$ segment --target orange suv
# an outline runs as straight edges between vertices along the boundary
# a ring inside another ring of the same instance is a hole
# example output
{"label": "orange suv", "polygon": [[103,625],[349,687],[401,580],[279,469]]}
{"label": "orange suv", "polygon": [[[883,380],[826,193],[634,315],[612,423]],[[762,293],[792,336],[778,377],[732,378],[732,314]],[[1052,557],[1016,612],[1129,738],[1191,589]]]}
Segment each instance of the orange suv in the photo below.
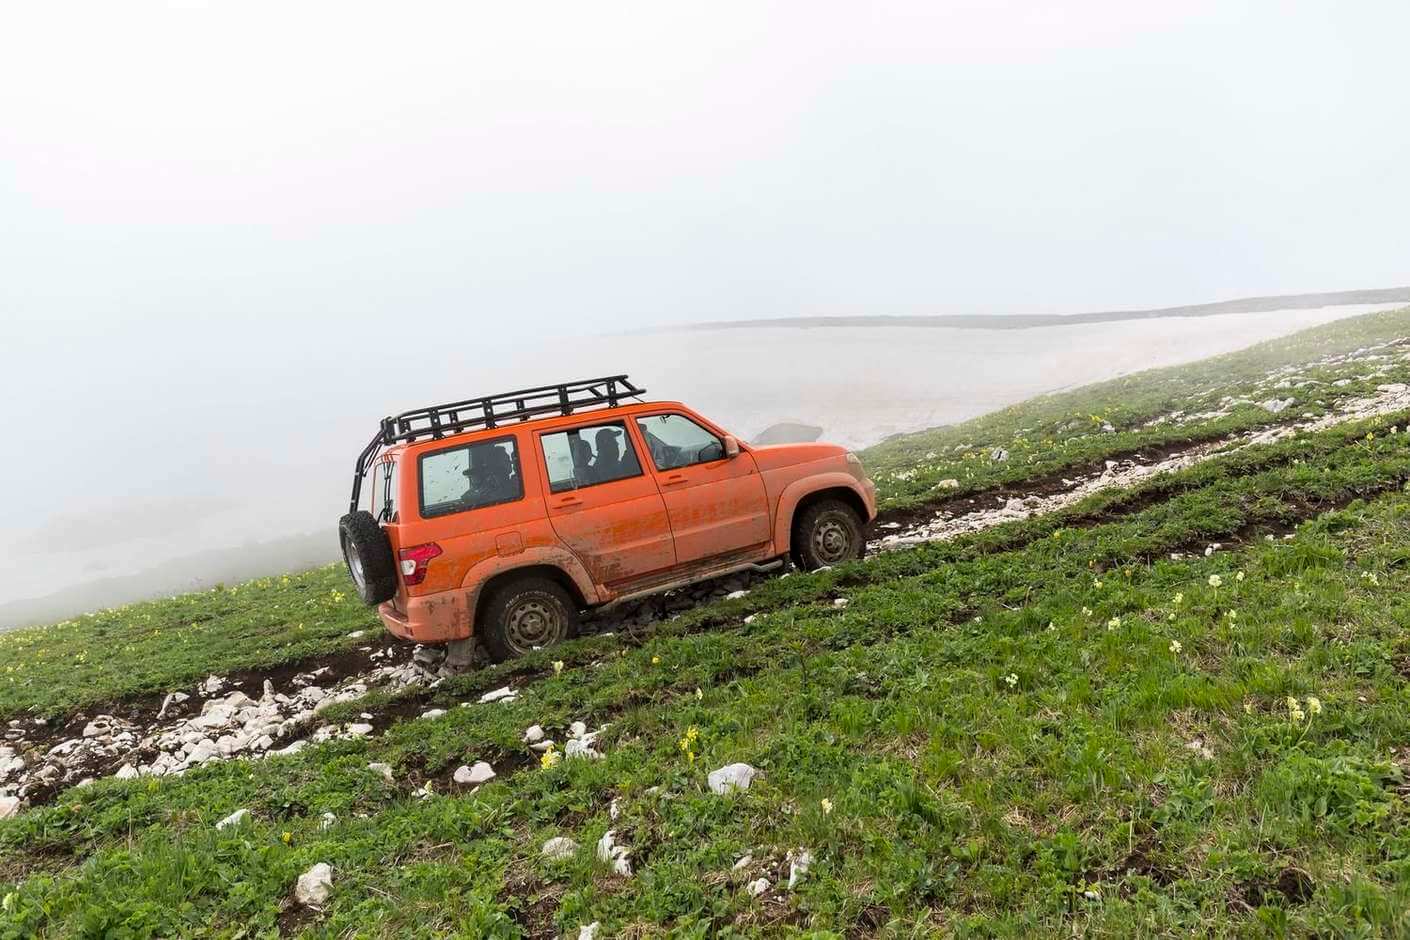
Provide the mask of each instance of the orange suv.
{"label": "orange suv", "polygon": [[[451,644],[452,659],[465,662],[477,636],[498,661],[573,637],[580,613],[732,573],[779,568],[789,558],[808,571],[862,556],[866,527],[875,517],[875,487],[855,455],[838,446],[820,443],[756,446],[745,444],[679,402],[637,402],[645,392],[620,375],[471,399],[388,417],[357,461],[350,508],[339,524],[342,552],[357,590],[394,635],[426,644]],[[367,508],[360,508],[363,482],[371,475]]]}

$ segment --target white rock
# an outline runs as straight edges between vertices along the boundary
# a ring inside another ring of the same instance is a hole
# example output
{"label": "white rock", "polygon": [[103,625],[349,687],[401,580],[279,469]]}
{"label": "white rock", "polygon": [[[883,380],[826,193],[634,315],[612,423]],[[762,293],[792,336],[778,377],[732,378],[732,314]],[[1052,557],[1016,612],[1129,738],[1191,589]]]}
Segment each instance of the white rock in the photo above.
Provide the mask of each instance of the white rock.
{"label": "white rock", "polygon": [[204,763],[217,757],[220,753],[216,745],[207,740],[203,740],[194,746],[187,756],[187,760],[191,764]]}
{"label": "white rock", "polygon": [[740,870],[749,866],[753,860],[752,854],[746,854],[736,861],[733,866],[733,870]]}
{"label": "white rock", "polygon": [[249,809],[242,808],[234,812],[216,823],[216,830],[222,830],[228,827],[239,825],[243,821],[249,816]]}
{"label": "white rock", "polygon": [[374,727],[371,724],[363,722],[350,724],[346,726],[347,733],[354,736],[365,736],[371,733]]}
{"label": "white rock", "polygon": [[957,479],[945,479],[935,485],[935,489],[956,489],[961,485]]}
{"label": "white rock", "polygon": [[482,703],[488,703],[517,697],[517,693],[511,688],[506,686],[481,695],[479,701]]}
{"label": "white rock", "polygon": [[800,849],[796,854],[791,852],[788,856],[790,863],[790,872],[788,888],[793,889],[800,880],[805,876],[813,861],[812,853],[805,849]]}
{"label": "white rock", "polygon": [[118,779],[126,780],[134,778],[138,776],[138,770],[129,764],[125,764],[113,775]]}
{"label": "white rock", "polygon": [[365,635],[366,631],[362,630],[351,631],[348,635],[347,633],[347,638],[356,639],[360,638]]}
{"label": "white rock", "polygon": [[319,830],[325,830],[336,824],[337,818],[335,814],[330,811],[320,815]]}
{"label": "white rock", "polygon": [[600,929],[600,922],[595,921],[587,925],[580,925],[580,928],[577,940],[596,940],[598,930]]}
{"label": "white rock", "polygon": [[746,597],[750,592],[747,590],[737,590],[727,594],[725,597],[726,600],[737,600]]}
{"label": "white rock", "polygon": [[456,770],[453,775],[454,782],[461,785],[471,785],[483,783],[495,777],[496,773],[488,763],[482,761],[474,763],[473,767],[463,765]]}
{"label": "white rock", "polygon": [[1280,399],[1274,398],[1259,403],[1259,406],[1270,413],[1280,413],[1295,403],[1295,398]]}
{"label": "white rock", "polygon": [[20,797],[8,795],[6,796],[0,796],[0,819],[12,818],[18,814],[21,804]]}
{"label": "white rock", "polygon": [[525,743],[534,744],[544,740],[545,733],[540,725],[536,724],[526,729],[523,739]]}
{"label": "white rock", "polygon": [[205,693],[209,695],[217,693],[225,686],[225,679],[211,674],[203,684],[202,688]]}
{"label": "white rock", "polygon": [[555,742],[551,739],[547,739],[530,745],[531,749],[541,753],[547,751],[555,746]]}
{"label": "white rock", "polygon": [[759,614],[750,614],[743,619],[743,623],[746,625],[752,624],[758,618]]}
{"label": "white rock", "polygon": [[392,769],[388,764],[379,762],[372,762],[367,765],[368,769],[381,774],[388,783],[394,782],[394,777]]}
{"label": "white rock", "polygon": [[768,891],[770,887],[770,882],[765,878],[760,878],[748,884],[746,889],[751,896],[758,897]]}
{"label": "white rock", "polygon": [[432,719],[444,716],[446,713],[445,709],[434,708],[422,713],[421,718],[426,719]]}
{"label": "white rock", "polygon": [[598,842],[596,850],[598,859],[612,865],[614,872],[623,877],[631,877],[632,873],[629,858],[630,852],[626,847],[615,844],[615,830],[608,830]]}
{"label": "white rock", "polygon": [[836,598],[833,602],[833,606],[839,609],[846,608],[850,602],[848,598]]}
{"label": "white rock", "polygon": [[273,752],[278,755],[292,755],[297,753],[307,746],[308,741],[301,739],[295,741],[283,748]]}
{"label": "white rock", "polygon": [[318,863],[300,876],[296,884],[295,897],[300,904],[307,906],[319,906],[326,903],[331,893],[332,881],[332,869],[327,863]]}
{"label": "white rock", "polygon": [[734,789],[747,790],[750,786],[754,777],[759,773],[757,769],[746,763],[734,763],[715,770],[708,775],[707,781],[710,788],[715,794],[724,794]]}
{"label": "white rock", "polygon": [[593,760],[601,759],[603,755],[592,747],[587,740],[580,738],[575,738],[568,741],[565,748],[565,758],[584,758]]}
{"label": "white rock", "polygon": [[1012,498],[1007,501],[1004,508],[1006,512],[1015,513],[1020,513],[1025,510],[1025,506],[1022,500],[1017,498]]}
{"label": "white rock", "polygon": [[542,846],[541,854],[548,859],[557,861],[571,857],[578,849],[577,843],[569,837],[558,836],[547,840]]}
{"label": "white rock", "polygon": [[570,735],[575,738],[580,738],[587,733],[587,727],[585,723],[581,721],[575,721],[570,726]]}

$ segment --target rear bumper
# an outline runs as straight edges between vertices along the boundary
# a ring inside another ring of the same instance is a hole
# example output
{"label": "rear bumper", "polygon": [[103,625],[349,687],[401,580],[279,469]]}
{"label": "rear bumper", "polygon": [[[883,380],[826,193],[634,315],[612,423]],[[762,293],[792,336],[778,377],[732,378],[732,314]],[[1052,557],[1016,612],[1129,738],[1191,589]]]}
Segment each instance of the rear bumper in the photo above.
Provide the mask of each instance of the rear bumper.
{"label": "rear bumper", "polygon": [[445,591],[408,598],[406,614],[401,614],[389,601],[379,605],[378,612],[388,631],[400,638],[424,644],[439,644],[467,638],[472,634],[464,591]]}

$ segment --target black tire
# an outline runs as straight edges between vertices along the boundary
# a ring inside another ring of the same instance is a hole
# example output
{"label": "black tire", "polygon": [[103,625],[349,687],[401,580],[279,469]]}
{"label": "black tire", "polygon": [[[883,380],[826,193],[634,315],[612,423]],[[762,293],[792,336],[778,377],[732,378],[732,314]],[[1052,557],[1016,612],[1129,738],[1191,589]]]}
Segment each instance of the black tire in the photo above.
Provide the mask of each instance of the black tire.
{"label": "black tire", "polygon": [[864,525],[861,519],[853,508],[846,503],[836,499],[822,499],[810,505],[796,518],[793,533],[791,554],[799,567],[807,572],[861,558],[865,549]]}
{"label": "black tire", "polygon": [[357,511],[343,516],[339,523],[340,543],[344,559],[358,595],[368,606],[375,606],[392,598],[396,593],[398,584],[396,564],[388,538],[373,516],[368,511]]}
{"label": "black tire", "polygon": [[500,662],[524,655],[536,647],[548,647],[575,636],[578,628],[578,611],[573,599],[561,585],[548,578],[528,576],[513,580],[494,589],[484,608],[483,618],[477,629],[493,661]]}

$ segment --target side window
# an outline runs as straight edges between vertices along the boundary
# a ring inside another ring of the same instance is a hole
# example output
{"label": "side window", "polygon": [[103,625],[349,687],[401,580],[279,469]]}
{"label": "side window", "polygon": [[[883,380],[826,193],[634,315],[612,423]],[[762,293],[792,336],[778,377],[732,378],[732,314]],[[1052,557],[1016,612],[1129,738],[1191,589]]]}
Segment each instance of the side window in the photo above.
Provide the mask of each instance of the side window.
{"label": "side window", "polygon": [[667,414],[638,418],[638,424],[657,470],[665,471],[722,459],[725,455],[724,442],[717,436],[690,419],[680,415]]}
{"label": "side window", "polygon": [[575,428],[567,431],[545,434],[541,437],[551,492],[557,493],[582,487],[641,475],[640,464],[624,424],[616,422]]}
{"label": "side window", "polygon": [[374,468],[371,488],[371,512],[378,522],[385,523],[396,521],[397,476],[396,471],[397,466],[396,461],[390,458],[383,458]]}
{"label": "side window", "polygon": [[427,453],[419,458],[421,516],[430,517],[488,506],[520,499],[524,494],[521,470],[515,439],[510,437]]}

